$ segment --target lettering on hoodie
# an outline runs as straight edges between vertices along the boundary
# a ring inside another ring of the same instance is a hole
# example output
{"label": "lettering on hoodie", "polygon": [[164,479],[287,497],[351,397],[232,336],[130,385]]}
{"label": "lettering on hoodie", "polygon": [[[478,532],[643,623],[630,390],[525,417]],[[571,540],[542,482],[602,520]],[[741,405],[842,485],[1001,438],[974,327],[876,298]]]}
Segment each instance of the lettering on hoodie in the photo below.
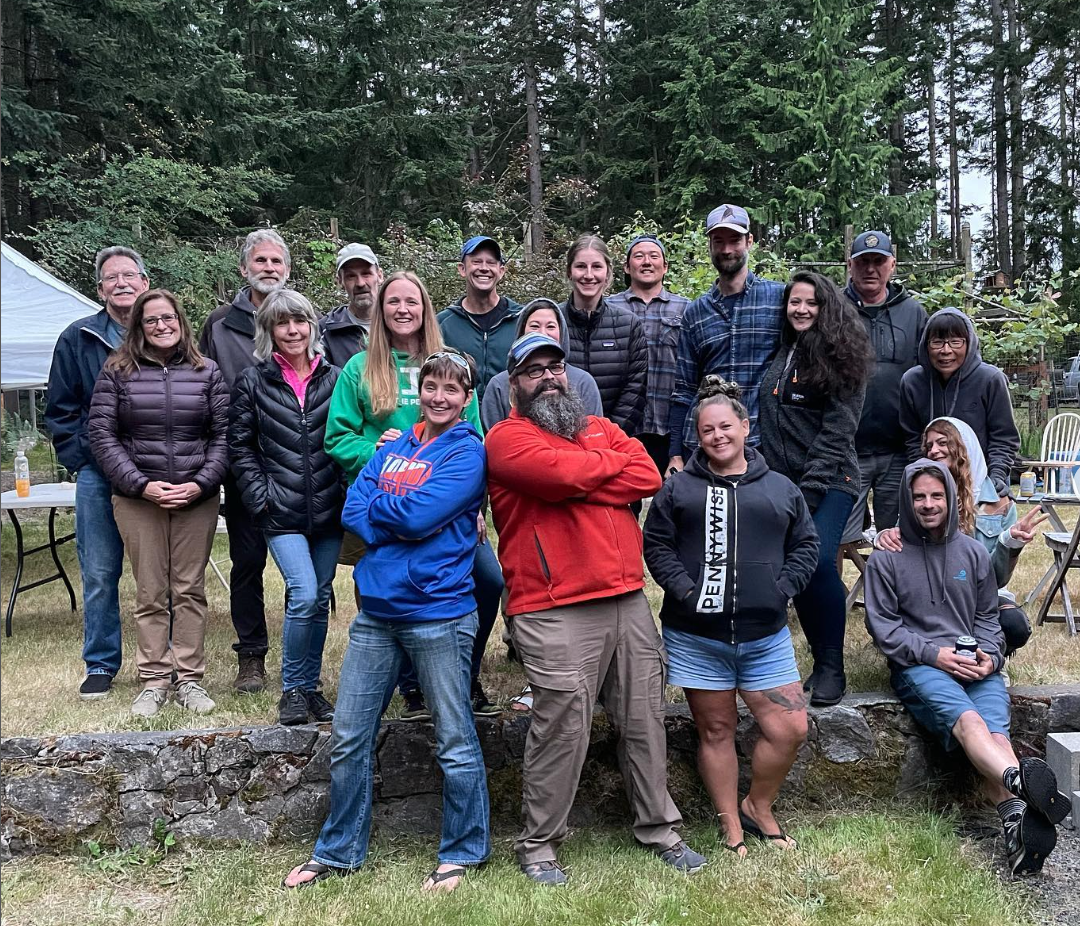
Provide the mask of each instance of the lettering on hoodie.
{"label": "lettering on hoodie", "polygon": [[378,481],[379,488],[387,493],[398,496],[404,496],[425,483],[431,474],[432,466],[428,461],[410,459],[394,453],[389,453],[385,459]]}
{"label": "lettering on hoodie", "polygon": [[729,494],[723,487],[711,486],[707,488],[704,533],[704,573],[701,591],[697,603],[697,612],[702,613],[720,613],[724,611],[729,569]]}

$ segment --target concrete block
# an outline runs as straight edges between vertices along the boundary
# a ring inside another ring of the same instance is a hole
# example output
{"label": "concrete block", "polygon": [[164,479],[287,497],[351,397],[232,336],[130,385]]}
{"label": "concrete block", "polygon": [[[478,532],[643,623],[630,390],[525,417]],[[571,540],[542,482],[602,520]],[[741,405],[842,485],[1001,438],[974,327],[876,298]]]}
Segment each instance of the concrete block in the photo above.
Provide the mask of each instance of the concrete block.
{"label": "concrete block", "polygon": [[1071,816],[1063,823],[1070,824],[1074,830],[1080,830],[1080,791],[1074,791],[1072,794],[1072,809]]}
{"label": "concrete block", "polygon": [[1059,790],[1067,794],[1080,789],[1080,732],[1048,733],[1046,745],[1046,760],[1056,776]]}

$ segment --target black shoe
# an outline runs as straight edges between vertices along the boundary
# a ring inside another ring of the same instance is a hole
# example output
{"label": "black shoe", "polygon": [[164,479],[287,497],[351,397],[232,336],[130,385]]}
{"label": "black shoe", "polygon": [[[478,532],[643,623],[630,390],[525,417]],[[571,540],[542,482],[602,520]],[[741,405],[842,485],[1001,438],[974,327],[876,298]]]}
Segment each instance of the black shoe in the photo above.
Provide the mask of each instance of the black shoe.
{"label": "black shoe", "polygon": [[1007,820],[1003,825],[1005,850],[1011,873],[1017,876],[1029,875],[1040,872],[1046,859],[1056,846],[1057,834],[1055,827],[1041,814],[1026,806],[1023,811]]}
{"label": "black shoe", "polygon": [[106,674],[89,674],[79,688],[79,699],[88,701],[101,699],[107,697],[110,693],[113,677]]}
{"label": "black shoe", "polygon": [[399,719],[408,722],[422,722],[432,720],[432,715],[426,705],[421,690],[403,692],[404,706]]}
{"label": "black shoe", "polygon": [[301,725],[307,723],[309,711],[308,702],[302,689],[295,688],[284,692],[278,703],[279,723],[283,725]]}
{"label": "black shoe", "polygon": [[332,722],[334,715],[334,705],[330,702],[317,690],[305,690],[304,695],[309,711],[314,720],[319,723],[328,722]]}
{"label": "black shoe", "polygon": [[502,712],[501,708],[489,700],[480,682],[477,680],[472,683],[471,697],[472,709],[475,716],[491,716],[499,714]]}
{"label": "black shoe", "polygon": [[825,649],[815,661],[814,680],[810,702],[811,706],[831,706],[841,702],[846,690],[846,676],[844,672],[843,651],[839,649]]}
{"label": "black shoe", "polygon": [[1031,808],[1042,814],[1053,824],[1058,824],[1068,815],[1071,809],[1069,801],[1059,792],[1056,777],[1050,766],[1041,759],[1033,757],[1021,759],[1018,796],[1027,802]]}

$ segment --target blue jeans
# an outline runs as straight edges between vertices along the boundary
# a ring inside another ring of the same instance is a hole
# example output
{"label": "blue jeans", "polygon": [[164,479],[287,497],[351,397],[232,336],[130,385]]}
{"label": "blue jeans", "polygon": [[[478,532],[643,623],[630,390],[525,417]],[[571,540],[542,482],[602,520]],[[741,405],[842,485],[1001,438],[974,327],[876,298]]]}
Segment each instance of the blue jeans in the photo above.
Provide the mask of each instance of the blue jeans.
{"label": "blue jeans", "polygon": [[826,494],[812,515],[819,539],[819,557],[817,567],[806,589],[793,599],[801,626],[815,658],[821,651],[829,649],[843,649],[846,623],[846,590],[839,576],[836,562],[839,545],[854,502],[853,496],[837,489],[831,489]]}
{"label": "blue jeans", "polygon": [[994,672],[984,678],[969,682],[960,681],[942,670],[930,665],[919,665],[891,671],[891,680],[898,697],[919,724],[929,731],[949,750],[959,747],[952,732],[961,715],[968,711],[974,711],[982,718],[990,732],[1009,737],[1011,710],[1011,701],[1000,672]]}
{"label": "blue jeans", "polygon": [[459,619],[422,622],[380,620],[360,612],[350,626],[348,646],[341,673],[332,732],[330,810],[313,852],[314,860],[333,867],[353,869],[365,862],[370,837],[373,780],[376,762],[375,750],[383,704],[398,676],[404,654],[408,655],[416,669],[434,719],[438,761],[443,773],[442,835],[437,862],[475,867],[487,859],[491,850],[486,772],[470,704],[470,660],[478,623],[475,611]]}
{"label": "blue jeans", "polygon": [[88,675],[99,674],[115,676],[121,667],[121,632],[118,585],[123,569],[124,546],[113,515],[111,484],[97,469],[87,466],[78,472],[75,511],[76,544],[82,583],[84,622],[83,656]]}
{"label": "blue jeans", "polygon": [[282,688],[285,692],[295,688],[316,690],[320,676],[323,651],[328,627],[329,604],[342,538],[341,532],[308,535],[297,533],[266,533],[267,546],[285,581],[287,602],[284,616],[282,654]]}
{"label": "blue jeans", "polygon": [[[498,560],[490,543],[486,541],[476,547],[473,574],[475,599],[477,607],[478,627],[471,660],[471,679],[476,682],[479,678],[481,664],[488,640],[497,618],[504,588],[504,580]],[[398,684],[403,695],[407,692],[418,690],[420,686],[411,662],[405,657]]]}

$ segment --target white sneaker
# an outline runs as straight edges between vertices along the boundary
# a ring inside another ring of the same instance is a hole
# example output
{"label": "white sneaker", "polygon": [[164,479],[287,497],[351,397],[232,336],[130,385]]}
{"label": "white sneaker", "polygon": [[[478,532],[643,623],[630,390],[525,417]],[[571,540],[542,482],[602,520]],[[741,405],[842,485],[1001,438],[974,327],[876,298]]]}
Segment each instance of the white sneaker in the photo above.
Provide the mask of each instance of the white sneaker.
{"label": "white sneaker", "polygon": [[148,687],[143,689],[133,702],[131,710],[132,714],[144,717],[154,717],[166,703],[168,699],[168,689],[159,687]]}
{"label": "white sneaker", "polygon": [[200,714],[209,713],[216,707],[216,703],[209,697],[206,691],[199,683],[193,681],[181,682],[177,687],[175,699],[178,704],[188,710]]}

